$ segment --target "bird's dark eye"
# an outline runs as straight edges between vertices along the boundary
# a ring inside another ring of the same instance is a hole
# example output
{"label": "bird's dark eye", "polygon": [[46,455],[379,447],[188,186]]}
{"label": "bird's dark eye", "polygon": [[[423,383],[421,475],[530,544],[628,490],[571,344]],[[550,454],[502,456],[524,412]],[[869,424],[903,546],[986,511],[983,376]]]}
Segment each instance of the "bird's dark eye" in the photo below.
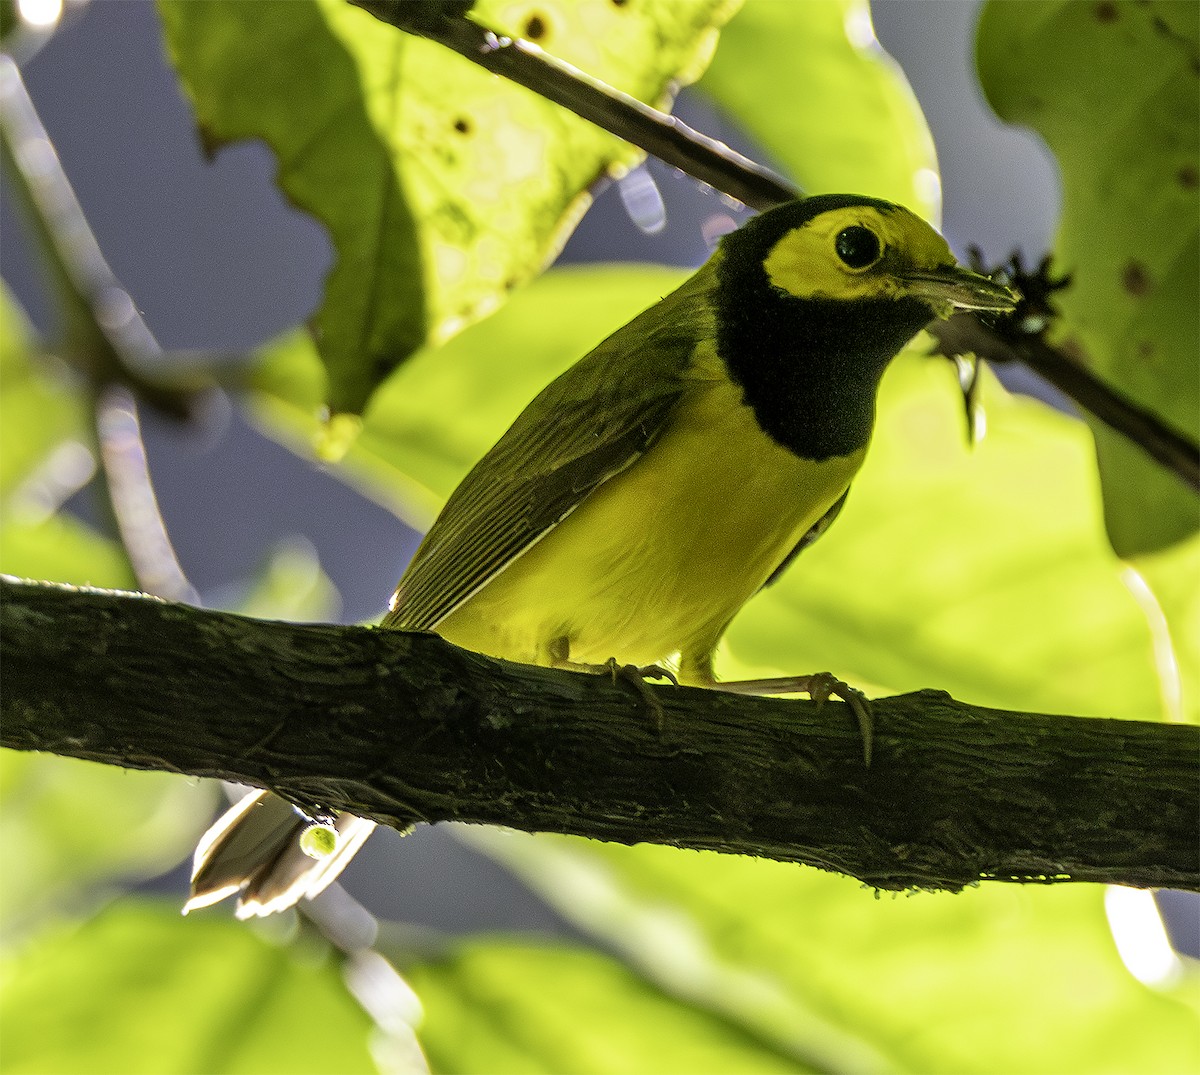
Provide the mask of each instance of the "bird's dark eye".
{"label": "bird's dark eye", "polygon": [[844,229],[836,236],[835,249],[840,259],[851,269],[863,269],[877,261],[881,254],[881,245],[877,236],[866,227],[855,225]]}

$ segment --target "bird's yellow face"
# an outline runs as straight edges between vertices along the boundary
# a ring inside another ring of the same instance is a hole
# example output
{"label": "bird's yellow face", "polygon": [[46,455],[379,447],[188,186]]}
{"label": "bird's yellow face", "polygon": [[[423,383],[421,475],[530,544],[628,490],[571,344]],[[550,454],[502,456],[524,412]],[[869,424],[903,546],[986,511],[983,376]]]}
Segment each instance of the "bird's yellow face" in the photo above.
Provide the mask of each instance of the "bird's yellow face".
{"label": "bird's yellow face", "polygon": [[948,244],[930,225],[900,206],[851,205],[822,212],[782,235],[769,250],[763,262],[768,281],[777,289],[796,298],[850,301],[861,299],[918,299],[944,318],[956,309],[1007,310],[1013,305],[1008,290],[958,266]]}

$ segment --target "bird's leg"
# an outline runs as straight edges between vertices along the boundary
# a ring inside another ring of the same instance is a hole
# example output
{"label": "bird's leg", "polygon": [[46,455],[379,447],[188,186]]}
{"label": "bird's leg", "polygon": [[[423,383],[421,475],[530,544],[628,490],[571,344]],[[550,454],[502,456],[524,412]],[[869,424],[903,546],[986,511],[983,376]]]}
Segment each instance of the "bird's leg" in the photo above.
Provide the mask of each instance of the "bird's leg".
{"label": "bird's leg", "polygon": [[661,702],[646,681],[650,679],[665,679],[678,687],[679,681],[671,670],[659,665],[638,666],[633,664],[622,664],[614,657],[601,664],[595,664],[573,661],[569,657],[569,638],[558,638],[549,647],[550,664],[554,667],[594,674],[609,674],[614,682],[623,681],[634,689],[652,715],[657,729],[661,734],[665,725],[665,715]]}
{"label": "bird's leg", "polygon": [[807,693],[819,708],[831,697],[838,697],[849,705],[857,721],[862,741],[864,764],[869,767],[871,763],[873,743],[873,720],[870,702],[864,694],[828,673],[823,672],[800,676],[765,678],[765,679],[719,682],[714,679],[706,685],[725,692],[748,695],[772,695]]}

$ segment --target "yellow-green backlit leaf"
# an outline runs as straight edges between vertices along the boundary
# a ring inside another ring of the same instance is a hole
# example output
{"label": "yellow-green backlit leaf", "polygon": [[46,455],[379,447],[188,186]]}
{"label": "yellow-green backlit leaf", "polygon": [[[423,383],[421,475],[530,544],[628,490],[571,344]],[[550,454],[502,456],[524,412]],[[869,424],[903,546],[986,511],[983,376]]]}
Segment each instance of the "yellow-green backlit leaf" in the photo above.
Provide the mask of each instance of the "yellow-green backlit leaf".
{"label": "yellow-green backlit leaf", "polygon": [[[360,411],[376,385],[426,339],[439,342],[491,310],[551,259],[587,204],[586,188],[609,170],[626,168],[640,158],[628,145],[531,92],[494,76],[436,44],[404,34],[341,0],[268,0],[252,4],[161,0],[169,50],[196,107],[200,127],[211,140],[263,137],[280,158],[279,183],[290,198],[329,227],[336,258],[313,327],[329,378],[327,400],[334,411]],[[712,50],[717,29],[733,10],[729,0],[662,0],[655,4],[618,5],[606,0],[517,3],[497,1],[477,4],[472,16],[502,31],[530,36],[556,55],[646,101],[660,101],[670,83],[696,77]]]}
{"label": "yellow-green backlit leaf", "polygon": [[[1057,298],[1063,314],[1056,340],[1112,384],[1194,439],[1200,429],[1200,366],[1197,362],[1200,316],[1196,285],[1200,275],[1200,93],[1198,86],[1200,20],[1195,3],[1139,2],[1074,3],[1067,0],[1028,0],[1022,4],[990,3],[983,12],[978,35],[978,64],[984,91],[1002,119],[1038,130],[1057,156],[1063,185],[1063,212],[1056,252],[1060,269],[1072,273],[1073,284]],[[1124,555],[1153,551],[1179,541],[1200,527],[1200,502],[1182,481],[1098,420],[1089,419],[1096,439],[1108,531],[1115,548]]]}
{"label": "yellow-green backlit leaf", "polygon": [[376,1072],[366,1045],[371,1021],[344,989],[335,962],[264,942],[245,926],[227,918],[199,915],[182,918],[176,906],[130,901],[110,908],[82,927],[47,936],[4,961],[0,998],[4,1011],[4,1069],[9,1075],[114,1072],[165,1075],[218,1072],[263,1075],[344,1075]]}
{"label": "yellow-green backlit leaf", "polygon": [[853,191],[903,203],[936,225],[941,217],[941,197],[934,143],[922,113],[902,71],[875,40],[867,0],[808,0],[801,2],[750,0],[722,33],[717,53],[698,86],[748,132],[807,194]]}
{"label": "yellow-green backlit leaf", "polygon": [[340,601],[338,592],[332,581],[322,568],[316,550],[304,539],[278,543],[233,608],[240,614],[262,619],[308,622],[327,621],[335,617]]}
{"label": "yellow-green backlit leaf", "polygon": [[691,1075],[696,1072],[731,1072],[739,1075],[800,1074],[815,1070],[726,1020],[672,998],[611,957],[581,948],[494,939],[463,944],[447,958],[405,967],[405,977],[419,993],[425,1012],[420,1038],[435,1071],[473,1075],[524,1075],[528,1073],[604,1075],[619,1072],[652,1072],[656,1075]]}
{"label": "yellow-green backlit leaf", "polygon": [[28,517],[23,510],[12,510],[0,523],[0,571],[23,578],[117,589],[133,589],[135,584],[127,559],[117,543],[105,537],[86,524],[67,514]]}
{"label": "yellow-green backlit leaf", "polygon": [[32,330],[23,312],[6,287],[0,286],[0,503],[10,507],[12,495],[38,468],[46,463],[54,449],[69,439],[83,436],[86,420],[83,405],[66,371],[54,360],[39,354]]}
{"label": "yellow-green backlit leaf", "polygon": [[119,884],[133,884],[166,871],[186,857],[211,818],[215,785],[183,780],[175,774],[123,770],[110,766],[27,752],[4,751],[0,753],[0,837],[8,867],[0,872],[0,903],[3,907],[3,928],[0,935],[6,945],[19,941],[46,919],[88,914],[96,902]]}
{"label": "yellow-green backlit leaf", "polygon": [[514,869],[560,912],[618,952],[665,990],[720,1015],[766,1042],[805,1048],[818,1070],[902,1072],[936,1075],[1163,1073],[1193,1071],[1200,1062],[1200,1011],[1195,974],[1162,991],[1144,987],[1125,970],[1107,931],[1101,886],[1071,885],[1048,887],[988,885],[961,893],[877,896],[850,879],[784,863],[645,845],[633,847],[464,826],[457,832]]}

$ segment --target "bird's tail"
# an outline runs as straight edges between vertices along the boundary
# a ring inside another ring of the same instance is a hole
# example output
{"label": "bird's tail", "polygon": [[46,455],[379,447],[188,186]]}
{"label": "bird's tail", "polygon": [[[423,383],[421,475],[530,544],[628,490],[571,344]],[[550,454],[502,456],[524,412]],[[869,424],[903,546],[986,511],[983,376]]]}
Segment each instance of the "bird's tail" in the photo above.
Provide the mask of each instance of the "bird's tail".
{"label": "bird's tail", "polygon": [[335,880],[375,827],[374,822],[345,813],[337,813],[333,825],[338,837],[332,851],[320,857],[311,857],[301,846],[300,836],[313,823],[285,800],[269,792],[261,791],[245,796],[218,819],[201,840],[195,852],[190,895],[182,913],[210,905],[236,893],[239,897],[236,914],[239,919],[268,915],[286,909],[305,897],[313,897]]}

